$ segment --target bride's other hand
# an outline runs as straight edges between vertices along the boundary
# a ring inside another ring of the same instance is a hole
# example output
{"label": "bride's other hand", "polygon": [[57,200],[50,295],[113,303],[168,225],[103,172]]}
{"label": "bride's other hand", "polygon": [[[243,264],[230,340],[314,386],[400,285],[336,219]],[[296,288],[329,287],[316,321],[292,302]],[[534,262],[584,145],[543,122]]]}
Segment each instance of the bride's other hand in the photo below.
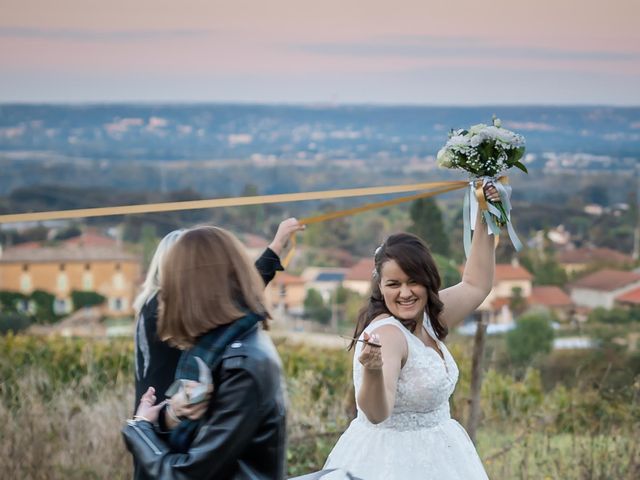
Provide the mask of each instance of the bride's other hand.
{"label": "bride's other hand", "polygon": [[378,335],[374,333],[374,334],[370,336],[366,332],[362,335],[366,343],[358,359],[365,368],[371,370],[382,370],[383,365],[382,354],[382,347]]}

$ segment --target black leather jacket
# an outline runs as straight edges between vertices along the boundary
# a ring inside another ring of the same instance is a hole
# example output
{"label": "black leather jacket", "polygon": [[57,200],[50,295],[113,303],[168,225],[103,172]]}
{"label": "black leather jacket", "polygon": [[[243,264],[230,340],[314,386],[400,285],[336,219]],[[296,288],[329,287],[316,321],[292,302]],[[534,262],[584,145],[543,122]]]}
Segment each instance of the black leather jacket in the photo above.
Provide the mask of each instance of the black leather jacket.
{"label": "black leather jacket", "polygon": [[213,373],[215,389],[204,423],[186,454],[172,453],[152,424],[145,421],[128,421],[122,431],[127,447],[146,474],[153,478],[170,480],[175,479],[279,480],[285,478],[286,418],[284,391],[280,360],[273,344],[265,333],[257,327],[226,348],[220,367]]}

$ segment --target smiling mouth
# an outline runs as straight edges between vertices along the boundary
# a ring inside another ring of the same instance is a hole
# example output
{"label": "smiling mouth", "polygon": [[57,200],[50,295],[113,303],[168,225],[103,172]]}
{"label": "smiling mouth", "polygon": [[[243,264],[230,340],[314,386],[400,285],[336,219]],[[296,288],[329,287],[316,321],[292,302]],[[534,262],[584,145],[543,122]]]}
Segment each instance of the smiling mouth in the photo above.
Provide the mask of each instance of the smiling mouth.
{"label": "smiling mouth", "polygon": [[408,308],[413,306],[417,303],[417,299],[411,299],[413,300],[404,301],[400,301],[396,302],[400,307]]}

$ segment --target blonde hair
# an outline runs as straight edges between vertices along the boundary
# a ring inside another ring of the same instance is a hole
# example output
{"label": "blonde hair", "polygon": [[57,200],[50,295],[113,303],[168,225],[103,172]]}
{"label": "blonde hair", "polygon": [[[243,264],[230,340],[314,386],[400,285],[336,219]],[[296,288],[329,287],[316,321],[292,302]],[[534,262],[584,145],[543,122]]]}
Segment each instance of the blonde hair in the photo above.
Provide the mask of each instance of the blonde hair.
{"label": "blonde hair", "polygon": [[249,258],[243,246],[235,236],[226,230],[217,227],[203,226],[186,231],[167,254],[161,266],[161,281],[158,332],[160,338],[182,348],[187,348],[193,345],[198,337],[222,325],[228,324],[244,316],[250,311],[267,317],[263,296],[264,284],[253,263]]}
{"label": "blonde hair", "polygon": [[169,250],[186,230],[180,229],[171,232],[161,239],[150,262],[145,279],[141,287],[141,290],[134,301],[133,306],[137,317],[145,304],[156,295],[160,288],[161,278],[161,272],[160,267],[163,260]]}

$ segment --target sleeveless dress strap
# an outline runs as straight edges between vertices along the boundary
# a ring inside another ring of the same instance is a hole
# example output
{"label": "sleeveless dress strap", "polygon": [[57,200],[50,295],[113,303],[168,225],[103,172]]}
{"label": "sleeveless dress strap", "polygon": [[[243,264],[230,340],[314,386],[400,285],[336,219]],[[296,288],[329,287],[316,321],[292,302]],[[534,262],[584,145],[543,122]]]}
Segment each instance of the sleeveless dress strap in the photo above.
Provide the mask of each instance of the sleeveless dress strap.
{"label": "sleeveless dress strap", "polygon": [[367,326],[363,332],[365,332],[370,335],[372,333],[377,329],[383,326],[392,325],[401,330],[407,340],[411,334],[402,324],[402,323],[393,317],[388,317],[383,319],[376,321]]}

